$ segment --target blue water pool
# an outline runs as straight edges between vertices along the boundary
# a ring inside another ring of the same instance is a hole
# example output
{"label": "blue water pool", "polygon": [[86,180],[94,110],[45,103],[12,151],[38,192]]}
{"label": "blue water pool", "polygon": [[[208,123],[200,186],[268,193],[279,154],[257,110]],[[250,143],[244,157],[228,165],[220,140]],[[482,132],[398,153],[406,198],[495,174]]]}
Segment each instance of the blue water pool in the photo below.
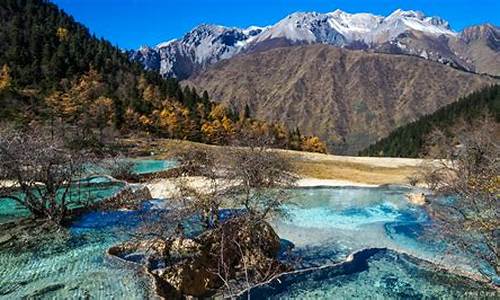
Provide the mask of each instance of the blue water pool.
{"label": "blue water pool", "polygon": [[152,215],[148,211],[149,206],[137,211],[122,211],[89,213],[76,220],[68,230],[68,234],[56,239],[51,239],[32,249],[22,251],[6,249],[0,251],[0,299],[21,299],[25,298],[42,299],[144,299],[152,297],[150,281],[137,270],[115,262],[105,255],[106,250],[114,244],[130,239],[139,224]]}
{"label": "blue water pool", "polygon": [[88,166],[87,171],[91,174],[108,175],[112,175],[111,169],[113,166],[113,164],[122,162],[131,163],[132,171],[135,174],[140,175],[157,173],[171,169],[177,166],[177,161],[173,160],[166,160],[143,158],[129,158],[116,161],[109,160],[105,160],[101,163],[96,165],[92,165]]}
{"label": "blue water pool", "polygon": [[[494,299],[498,294],[471,280],[447,273],[434,271],[429,265],[407,255],[384,249],[370,249],[358,257],[351,263],[283,276],[267,285],[253,289],[250,293],[252,299],[455,299],[459,298],[474,299]],[[247,293],[240,299],[246,299]]]}
{"label": "blue water pool", "polygon": [[287,211],[289,215],[287,219],[275,221],[274,225],[278,234],[296,245],[296,252],[306,258],[303,263],[316,264],[342,260],[352,252],[360,249],[374,247],[386,247],[407,252],[423,258],[435,258],[437,253],[443,254],[443,260],[445,246],[437,239],[422,235],[424,228],[430,225],[430,219],[423,208],[410,204],[405,195],[412,191],[402,187],[362,188],[352,187],[344,188],[322,188],[300,189],[296,191],[293,199],[294,205],[287,206]]}
{"label": "blue water pool", "polygon": [[[76,187],[76,185],[69,189],[69,193],[66,195],[66,199],[69,203],[69,209],[82,207],[82,203],[97,202],[114,195],[124,187],[124,183],[118,182],[109,183],[109,179],[100,177],[94,177],[85,183],[93,183],[93,184]],[[11,199],[4,199],[0,198],[0,223],[10,221],[22,217],[26,217],[30,215],[29,211],[18,203]],[[59,191],[60,195],[63,191]]]}
{"label": "blue water pool", "polygon": [[174,167],[177,165],[177,162],[172,160],[162,160],[142,159],[135,159],[131,160],[134,163],[133,168],[134,173],[139,174],[147,174],[160,172],[165,171]]}
{"label": "blue water pool", "polygon": [[[354,272],[341,274],[334,268],[311,272],[304,275],[291,277],[287,283],[278,284],[271,289],[264,288],[256,290],[257,296],[266,294],[269,298],[284,299],[328,299],[361,298],[384,299],[452,297],[460,294],[468,284],[459,280],[457,276],[443,275],[438,280],[433,278],[437,273],[408,258],[405,253],[422,259],[456,267],[462,271],[477,272],[470,258],[452,251],[452,256],[448,250],[453,249],[451,245],[445,244],[440,237],[427,235],[425,228],[432,225],[430,218],[422,207],[410,204],[405,195],[412,191],[402,187],[361,188],[348,187],[346,188],[314,188],[297,190],[293,199],[295,204],[287,206],[288,219],[274,221],[274,225],[279,236],[293,243],[296,247],[292,252],[299,259],[298,268],[312,268],[344,262],[351,253],[364,249],[375,248],[393,249],[398,251],[384,251],[368,259],[360,269]],[[476,287],[472,292],[477,292],[480,287]]]}
{"label": "blue water pool", "polygon": [[[343,188],[315,188],[294,190],[293,203],[286,206],[289,218],[274,221],[273,226],[282,239],[296,246],[290,255],[301,258],[296,263],[297,268],[314,268],[343,262],[354,251],[369,248],[390,248],[398,251],[386,250],[376,251],[355,264],[351,269],[329,267],[284,278],[279,285],[254,290],[256,299],[318,299],[369,298],[373,299],[430,298],[448,298],[465,293],[475,295],[482,288],[455,276],[433,271],[429,264],[422,264],[416,257],[469,268],[470,263],[466,257],[447,255],[446,246],[438,237],[423,237],[423,231],[431,223],[425,211],[420,207],[409,204],[405,196],[409,189],[398,187],[366,188],[347,187]],[[117,264],[106,257],[105,252],[108,247],[130,238],[140,222],[152,216],[151,211],[165,208],[162,201],[146,202],[143,209],[136,211],[95,212],[84,215],[73,223],[69,230],[69,237],[40,244],[37,249],[18,251],[0,250],[0,299],[15,299],[25,297],[52,299],[75,298],[91,298],[142,299],[151,297],[149,281],[136,270]]]}

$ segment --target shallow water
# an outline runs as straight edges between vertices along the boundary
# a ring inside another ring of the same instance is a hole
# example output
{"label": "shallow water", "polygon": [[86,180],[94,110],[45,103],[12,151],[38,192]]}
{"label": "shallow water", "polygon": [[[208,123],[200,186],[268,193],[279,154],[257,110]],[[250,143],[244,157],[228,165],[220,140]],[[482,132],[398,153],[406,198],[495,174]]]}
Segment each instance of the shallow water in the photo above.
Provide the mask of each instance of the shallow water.
{"label": "shallow water", "polygon": [[407,188],[397,187],[365,188],[347,187],[345,188],[314,188],[297,190],[294,199],[294,205],[288,207],[289,218],[284,220],[276,221],[274,225],[279,236],[292,242],[296,247],[295,252],[303,258],[306,266],[321,264],[343,260],[351,253],[357,250],[374,247],[382,248],[386,247],[406,252],[422,258],[435,259],[438,253],[441,259],[452,259],[445,254],[445,245],[439,239],[435,239],[431,236],[423,236],[423,230],[426,226],[430,226],[430,220],[426,213],[421,207],[410,204],[405,195],[411,191]]}
{"label": "shallow water", "polygon": [[[68,196],[70,197],[69,201],[74,203],[73,207],[78,207],[77,203],[87,199],[92,199],[92,201],[99,201],[111,196],[117,192],[123,187],[123,183],[111,183],[109,178],[105,176],[91,176],[91,177],[80,180],[80,183],[87,184],[95,184],[88,186],[82,187],[79,189],[73,189],[73,193]],[[176,166],[177,162],[172,160],[133,159],[130,159],[133,163],[133,170],[135,174],[149,174],[164,171],[172,168]],[[22,217],[29,216],[29,212],[13,200],[0,198],[0,223],[7,222]],[[100,167],[92,167],[92,173],[106,174],[109,172]]]}
{"label": "shallow water", "polygon": [[480,285],[464,278],[445,273],[433,272],[426,266],[411,257],[388,250],[375,250],[373,254],[357,259],[351,265],[325,268],[320,270],[285,276],[267,286],[260,287],[251,291],[252,298],[257,299],[452,299],[463,298],[476,299],[482,297],[494,299],[497,295],[491,291],[487,291]]}
{"label": "shallow water", "polygon": [[[90,183],[100,183],[86,186],[82,186],[78,188],[70,188],[70,192],[66,197],[69,204],[68,208],[72,209],[77,208],[82,206],[82,202],[97,202],[107,198],[113,195],[119,191],[124,187],[124,184],[117,182],[111,184],[107,178],[96,177],[89,181]],[[10,221],[21,217],[25,217],[30,215],[27,209],[20,205],[12,199],[4,199],[0,198],[0,223]]]}
{"label": "shallow water", "polygon": [[106,257],[105,253],[108,248],[115,244],[129,239],[132,232],[140,222],[145,210],[131,211],[99,212],[86,214],[76,221],[69,229],[69,236],[62,236],[57,240],[52,239],[34,249],[20,252],[12,250],[6,250],[0,251],[0,299],[19,299],[25,297],[51,299],[142,299],[151,297],[147,291],[151,290],[150,283],[142,274],[138,274],[136,270],[118,263]]}
{"label": "shallow water", "polygon": [[[174,160],[161,160],[142,158],[136,158],[132,159],[125,159],[122,161],[131,163],[132,173],[139,175],[150,174],[165,171],[173,168],[177,166],[177,162]],[[92,174],[111,175],[111,171],[108,165],[115,161],[103,161],[106,163],[99,165],[92,165],[88,167],[87,171]]]}
{"label": "shallow water", "polygon": [[[444,251],[445,247],[437,238],[422,238],[423,229],[431,223],[423,208],[409,204],[405,197],[409,189],[394,187],[372,188],[341,188],[295,189],[294,204],[287,207],[290,218],[273,223],[278,234],[295,245],[292,255],[302,258],[299,267],[310,267],[341,262],[351,253],[356,250],[375,247],[386,247],[410,253],[418,257],[467,265],[466,258],[446,256]],[[106,258],[105,251],[112,245],[128,239],[149,210],[164,209],[164,204],[160,201],[146,202],[144,209],[137,211],[98,212],[86,214],[74,222],[69,231],[69,238],[49,241],[30,251],[15,252],[0,251],[0,299],[15,299],[28,296],[50,299],[77,298],[94,298],[140,299],[152,297],[145,292],[150,289],[148,281],[134,270]],[[286,285],[277,285],[271,290],[254,290],[264,298],[291,299],[392,298],[444,298],[459,295],[467,284],[453,276],[438,274],[404,255],[390,251],[384,251],[372,256],[355,272],[339,275],[338,271],[326,269],[291,278]],[[474,287],[470,293],[478,291]]]}
{"label": "shallow water", "polygon": [[160,172],[168,170],[176,166],[177,162],[170,160],[161,160],[141,159],[133,159],[132,162],[134,163],[133,170],[135,174],[147,174]]}
{"label": "shallow water", "polygon": [[475,271],[470,260],[462,255],[447,253],[451,246],[445,244],[439,237],[424,235],[424,228],[433,224],[423,208],[407,202],[406,195],[411,190],[400,187],[365,188],[350,187],[346,188],[314,188],[297,190],[294,199],[294,205],[288,207],[289,218],[274,223],[278,236],[291,242],[296,246],[291,255],[299,259],[298,266],[304,268],[327,265],[344,262],[349,254],[367,248],[388,248],[402,252],[384,251],[370,258],[365,266],[355,272],[339,275],[337,269],[324,269],[291,278],[287,281],[269,288],[256,289],[254,296],[275,299],[349,299],[353,298],[370,299],[433,298],[453,298],[468,290],[474,296],[483,288],[477,285],[469,290],[465,288],[470,284],[456,276],[445,274],[439,274],[408,258],[404,253],[435,262],[457,267],[464,271]]}

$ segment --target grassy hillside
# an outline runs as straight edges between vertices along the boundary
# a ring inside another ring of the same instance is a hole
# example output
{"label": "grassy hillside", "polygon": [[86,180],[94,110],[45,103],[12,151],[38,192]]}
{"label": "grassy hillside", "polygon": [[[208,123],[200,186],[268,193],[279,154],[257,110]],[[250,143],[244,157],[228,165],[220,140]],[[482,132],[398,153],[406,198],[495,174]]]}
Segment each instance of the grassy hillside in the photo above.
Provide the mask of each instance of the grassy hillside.
{"label": "grassy hillside", "polygon": [[465,122],[470,123],[486,114],[491,115],[497,123],[500,122],[500,85],[494,85],[471,94],[455,102],[444,107],[429,115],[425,116],[414,122],[398,128],[386,137],[362,151],[359,154],[363,156],[380,156],[403,157],[418,157],[423,155],[427,136],[435,129],[439,129],[446,132],[460,121],[464,120]]}

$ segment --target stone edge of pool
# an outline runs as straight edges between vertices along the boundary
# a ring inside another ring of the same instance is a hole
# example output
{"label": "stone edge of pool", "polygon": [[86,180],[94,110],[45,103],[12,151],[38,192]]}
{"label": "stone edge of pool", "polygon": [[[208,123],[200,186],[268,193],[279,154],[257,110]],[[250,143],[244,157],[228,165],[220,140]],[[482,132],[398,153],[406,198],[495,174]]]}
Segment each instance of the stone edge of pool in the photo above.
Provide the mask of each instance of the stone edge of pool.
{"label": "stone edge of pool", "polygon": [[479,283],[484,284],[498,292],[500,292],[500,287],[493,284],[489,281],[475,273],[462,270],[459,270],[444,266],[432,261],[418,257],[405,251],[398,250],[386,247],[382,248],[372,247],[368,247],[353,252],[343,261],[333,264],[328,264],[320,266],[294,270],[276,275],[266,281],[253,286],[242,291],[235,295],[238,298],[246,298],[249,292],[255,289],[269,285],[270,287],[274,283],[282,284],[281,278],[288,276],[316,272],[325,269],[346,267],[352,264],[358,260],[366,260],[378,253],[384,251],[391,251],[396,253],[399,255],[404,255],[416,261],[420,264],[425,264],[432,265],[435,269],[436,272],[445,272],[449,274],[465,278]]}

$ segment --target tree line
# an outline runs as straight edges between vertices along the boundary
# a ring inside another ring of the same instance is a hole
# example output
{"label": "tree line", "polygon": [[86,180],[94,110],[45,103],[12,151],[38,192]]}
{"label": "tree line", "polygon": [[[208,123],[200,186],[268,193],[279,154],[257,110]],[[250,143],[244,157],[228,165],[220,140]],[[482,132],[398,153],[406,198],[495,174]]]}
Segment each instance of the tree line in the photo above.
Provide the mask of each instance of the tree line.
{"label": "tree line", "polygon": [[490,116],[496,123],[500,122],[500,85],[493,85],[472,93],[465,97],[440,109],[433,113],[422,117],[416,121],[398,128],[387,136],[376,143],[361,151],[358,155],[367,156],[413,157],[423,157],[428,156],[428,140],[433,131],[439,130],[449,137],[453,135],[453,127],[462,121],[470,125],[475,121],[486,115]]}
{"label": "tree line", "polygon": [[180,86],[177,80],[170,78],[163,78],[157,73],[144,70],[143,66],[129,60],[128,55],[109,42],[90,33],[87,28],[80,24],[49,1],[35,0],[4,0],[0,5],[0,61],[2,67],[0,75],[0,116],[4,121],[13,122],[22,126],[34,121],[57,126],[61,130],[76,129],[78,134],[94,141],[100,141],[107,131],[114,130],[120,134],[140,131],[161,137],[181,139],[217,144],[226,144],[235,137],[249,132],[273,137],[278,147],[300,150],[326,152],[326,146],[316,137],[301,136],[299,130],[290,130],[283,124],[260,121],[252,117],[248,107],[241,111],[213,102],[205,91],[201,95],[193,88]]}

